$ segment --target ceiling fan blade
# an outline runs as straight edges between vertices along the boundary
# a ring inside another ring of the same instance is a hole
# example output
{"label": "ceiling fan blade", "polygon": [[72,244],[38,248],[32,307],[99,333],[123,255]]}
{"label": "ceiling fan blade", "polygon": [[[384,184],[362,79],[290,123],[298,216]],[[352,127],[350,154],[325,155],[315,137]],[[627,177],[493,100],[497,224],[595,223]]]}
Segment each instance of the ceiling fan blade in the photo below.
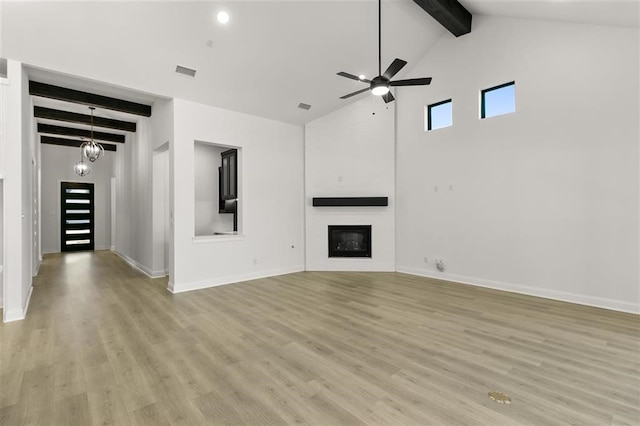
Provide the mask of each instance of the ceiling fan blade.
{"label": "ceiling fan blade", "polygon": [[406,61],[396,58],[387,69],[382,76],[386,78],[386,79],[390,79],[400,71],[407,63]]}
{"label": "ceiling fan blade", "polygon": [[408,86],[427,85],[431,83],[432,78],[430,77],[428,78],[416,78],[412,79],[398,80],[390,82],[390,86]]}
{"label": "ceiling fan blade", "polygon": [[370,90],[370,88],[368,87],[363,89],[362,89],[340,97],[340,99],[346,99],[364,92]]}
{"label": "ceiling fan blade", "polygon": [[371,81],[367,79],[361,79],[357,76],[344,72],[338,72],[337,75],[351,79],[359,81],[366,83],[370,83]]}
{"label": "ceiling fan blade", "polygon": [[387,103],[394,101],[395,98],[391,92],[386,93],[388,94],[382,95],[382,98],[386,104]]}

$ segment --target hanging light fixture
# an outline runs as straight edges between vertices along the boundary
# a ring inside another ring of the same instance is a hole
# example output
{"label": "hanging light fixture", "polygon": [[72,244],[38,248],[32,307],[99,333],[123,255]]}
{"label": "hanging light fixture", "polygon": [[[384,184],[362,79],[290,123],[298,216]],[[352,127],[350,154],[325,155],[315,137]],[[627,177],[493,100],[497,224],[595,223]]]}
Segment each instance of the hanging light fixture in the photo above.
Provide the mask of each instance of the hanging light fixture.
{"label": "hanging light fixture", "polygon": [[85,163],[84,160],[83,152],[81,151],[81,157],[80,161],[75,164],[74,167],[74,172],[81,177],[83,177],[89,174],[91,170],[88,164]]}
{"label": "hanging light fixture", "polygon": [[94,141],[93,132],[93,112],[95,109],[95,107],[88,107],[91,111],[91,137],[90,141],[82,143],[81,148],[82,153],[90,162],[94,162],[103,156],[104,152],[104,149],[102,145]]}

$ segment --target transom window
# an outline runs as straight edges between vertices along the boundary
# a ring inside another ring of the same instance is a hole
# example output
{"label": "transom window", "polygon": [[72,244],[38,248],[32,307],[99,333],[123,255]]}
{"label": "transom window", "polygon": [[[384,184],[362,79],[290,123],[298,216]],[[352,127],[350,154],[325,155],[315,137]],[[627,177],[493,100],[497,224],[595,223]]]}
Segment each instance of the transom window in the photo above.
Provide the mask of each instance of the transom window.
{"label": "transom window", "polygon": [[428,105],[426,108],[426,123],[425,130],[429,131],[452,126],[452,100],[448,99],[443,101]]}
{"label": "transom window", "polygon": [[501,85],[486,89],[481,91],[481,118],[483,119],[515,112],[515,82],[510,82]]}

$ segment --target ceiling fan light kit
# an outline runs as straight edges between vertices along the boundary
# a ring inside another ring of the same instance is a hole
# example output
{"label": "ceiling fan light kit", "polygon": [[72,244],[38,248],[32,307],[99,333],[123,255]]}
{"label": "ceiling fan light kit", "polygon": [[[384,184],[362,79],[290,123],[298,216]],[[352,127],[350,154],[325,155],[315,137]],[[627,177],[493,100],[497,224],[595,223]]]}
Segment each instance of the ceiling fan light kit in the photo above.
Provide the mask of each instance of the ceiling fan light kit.
{"label": "ceiling fan light kit", "polygon": [[392,81],[391,79],[408,63],[406,61],[396,58],[386,70],[383,74],[381,71],[381,0],[378,0],[378,66],[378,75],[370,80],[366,79],[362,74],[358,76],[344,72],[338,72],[337,75],[354,80],[369,84],[368,88],[359,90],[340,97],[340,99],[346,99],[364,92],[370,90],[373,95],[381,96],[385,103],[391,102],[395,99],[393,95],[390,91],[390,87],[410,86],[427,85],[431,83],[431,78],[418,78]]}

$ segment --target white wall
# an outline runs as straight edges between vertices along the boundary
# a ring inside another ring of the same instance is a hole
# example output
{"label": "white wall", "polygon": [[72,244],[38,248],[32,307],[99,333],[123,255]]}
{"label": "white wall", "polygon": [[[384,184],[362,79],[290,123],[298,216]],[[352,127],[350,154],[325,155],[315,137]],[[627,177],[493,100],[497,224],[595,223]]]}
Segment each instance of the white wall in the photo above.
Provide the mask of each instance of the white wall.
{"label": "white wall", "polygon": [[[4,305],[4,278],[3,269],[5,261],[4,258],[4,220],[3,216],[4,210],[4,193],[5,161],[5,148],[6,140],[8,135],[7,130],[7,117],[8,87],[9,81],[5,78],[0,77],[0,307]],[[2,8],[0,4],[0,13]]]}
{"label": "white wall", "polygon": [[152,243],[153,249],[153,262],[151,266],[152,276],[157,277],[169,274],[171,261],[170,249],[172,245],[169,229],[169,221],[171,216],[169,185],[170,178],[169,151],[174,138],[173,131],[173,100],[157,100],[152,107],[152,115],[149,120],[151,128],[151,145],[153,149],[153,169],[152,173],[153,203],[152,215],[153,225]]}
{"label": "white wall", "polygon": [[[165,276],[164,253],[164,235],[153,232],[163,215],[154,214],[154,161],[154,150],[173,139],[172,100],[159,100],[152,105],[152,116],[148,118],[141,117],[137,119],[137,132],[127,134],[124,149],[119,149],[116,158],[116,238],[115,251],[127,261],[151,277]],[[162,185],[162,178],[155,185]]]}
{"label": "white wall", "polygon": [[[639,46],[638,29],[476,16],[472,33],[458,39],[445,35],[413,70],[411,76],[433,75],[433,84],[427,88],[403,89],[398,96],[397,209],[398,270],[413,273],[627,311],[640,312],[638,232]],[[515,79],[517,113],[484,120],[478,119],[479,90]],[[423,113],[424,105],[452,97],[454,127],[424,133]],[[434,258],[444,258],[447,270],[442,274],[435,271]]]}
{"label": "white wall", "polygon": [[6,121],[3,133],[5,176],[3,191],[3,214],[4,244],[10,244],[10,251],[5,245],[3,272],[4,285],[3,318],[5,322],[23,319],[27,311],[32,279],[32,264],[31,203],[30,205],[32,183],[30,161],[33,151],[31,136],[32,128],[32,108],[28,93],[28,78],[20,62],[8,60],[8,79],[6,89],[6,103],[12,107],[7,109]]}
{"label": "white wall", "polygon": [[60,225],[61,221],[60,188],[61,182],[81,182],[94,184],[94,245],[96,250],[111,249],[111,178],[114,173],[114,162],[116,153],[111,151],[105,151],[105,156],[93,163],[87,162],[91,169],[90,174],[82,178],[74,173],[73,167],[80,159],[80,148],[41,144],[42,188],[42,245],[43,253],[53,253],[61,251],[61,244]]}
{"label": "white wall", "polygon": [[[219,173],[218,168],[222,165],[221,153],[228,150],[229,148],[199,142],[195,142],[194,150],[195,200],[195,231],[194,235],[198,236],[211,235],[215,232],[226,232],[233,231],[233,214],[224,213],[222,214],[218,213],[219,209]],[[238,174],[243,173],[239,169]]]}
{"label": "white wall", "polygon": [[[176,292],[303,270],[304,212],[303,197],[303,131],[301,127],[177,99],[174,102],[174,120],[175,142],[170,149],[172,176],[172,202],[174,214],[173,240],[174,244],[174,270],[169,283],[170,289]],[[242,236],[194,238],[194,141],[240,147],[239,161],[239,210]]]}
{"label": "white wall", "polygon": [[[378,97],[368,96],[361,100],[307,124],[305,128],[305,164],[306,252],[306,270],[326,270],[395,271],[395,202],[394,103],[386,104]],[[328,225],[372,225],[372,258],[328,258]],[[389,196],[389,207],[312,207],[312,197],[356,197],[361,196]]]}

